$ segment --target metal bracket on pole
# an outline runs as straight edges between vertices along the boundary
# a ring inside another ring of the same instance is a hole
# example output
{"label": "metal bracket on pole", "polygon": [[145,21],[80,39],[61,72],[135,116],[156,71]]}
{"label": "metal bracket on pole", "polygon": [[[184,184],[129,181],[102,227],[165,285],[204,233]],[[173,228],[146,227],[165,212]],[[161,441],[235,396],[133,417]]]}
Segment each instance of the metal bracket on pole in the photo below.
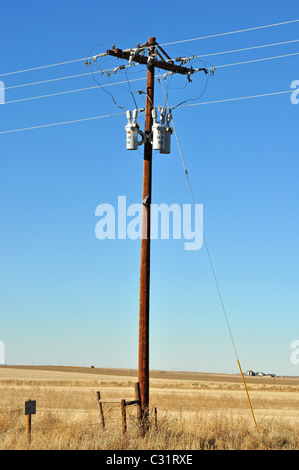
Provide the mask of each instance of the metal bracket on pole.
{"label": "metal bracket on pole", "polygon": [[152,132],[148,132],[150,133],[145,133],[144,142],[145,143],[151,143],[152,141]]}
{"label": "metal bracket on pole", "polygon": [[146,207],[150,206],[149,205],[149,193],[144,199],[142,202],[142,204]]}
{"label": "metal bracket on pole", "polygon": [[139,128],[138,133],[138,134],[142,136],[142,140],[137,142],[138,147],[139,146],[145,143],[146,139],[146,137],[145,133],[141,130]]}

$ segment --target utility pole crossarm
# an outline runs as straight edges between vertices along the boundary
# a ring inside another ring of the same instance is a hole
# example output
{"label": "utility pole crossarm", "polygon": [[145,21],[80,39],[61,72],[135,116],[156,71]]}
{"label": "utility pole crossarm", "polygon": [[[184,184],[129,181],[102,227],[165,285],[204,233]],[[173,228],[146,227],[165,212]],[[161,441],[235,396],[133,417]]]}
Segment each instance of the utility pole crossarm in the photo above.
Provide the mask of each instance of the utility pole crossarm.
{"label": "utility pole crossarm", "polygon": [[[184,75],[190,75],[197,71],[203,71],[207,74],[207,69],[203,68],[196,69],[190,68],[185,67],[161,60],[158,60],[154,58],[151,58],[150,64],[154,67],[159,69],[166,70],[170,72],[177,73]],[[148,64],[148,57],[140,54],[134,53],[134,50],[124,50],[116,48],[112,50],[107,50],[107,55],[127,60],[131,60],[138,63],[146,65]]]}

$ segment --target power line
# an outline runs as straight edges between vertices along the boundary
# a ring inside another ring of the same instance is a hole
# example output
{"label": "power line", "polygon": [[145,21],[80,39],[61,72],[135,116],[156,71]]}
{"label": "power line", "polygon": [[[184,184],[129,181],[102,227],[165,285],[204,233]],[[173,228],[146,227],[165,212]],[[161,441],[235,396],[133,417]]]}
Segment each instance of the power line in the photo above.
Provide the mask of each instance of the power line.
{"label": "power line", "polygon": [[[8,104],[38,99],[57,96],[67,94],[96,89],[97,88],[112,86],[126,83],[131,82],[141,81],[146,79],[146,77],[142,77],[140,78],[134,79],[118,82],[101,85],[100,84],[95,86],[82,88],[73,90],[70,90],[43,95],[24,98],[19,99],[15,100],[7,101],[3,104]],[[270,60],[277,59],[299,55],[299,51],[294,53],[277,56],[269,57],[234,63],[228,64],[218,65],[207,69],[209,70],[240,65]],[[156,75],[155,78],[159,78],[163,75]]]}
{"label": "power line", "polygon": [[288,44],[299,42],[299,38],[294,40],[286,41],[275,43],[261,45],[248,47],[247,48],[243,48],[232,50],[219,52],[206,54],[194,56],[194,58],[200,58],[213,56],[218,55],[233,53],[246,51],[263,48]]}
{"label": "power line", "polygon": [[264,97],[273,96],[290,93],[294,92],[294,90],[288,90],[286,91],[276,92],[253,95],[242,97],[232,98],[219,100],[215,100],[206,102],[187,104],[180,105],[179,107],[186,107],[204,105],[221,103],[228,102],[251,99]]}
{"label": "power line", "polygon": [[299,22],[299,19],[295,19],[297,20],[294,20],[283,22],[266,25],[255,27],[244,29],[233,31],[221,33],[200,37],[189,39],[161,44],[161,46],[165,46],[177,44],[194,41],[211,38],[240,33],[246,32],[263,29],[266,28],[274,27],[289,24]]}
{"label": "power line", "polygon": [[[8,87],[5,87],[5,90],[24,87],[28,86],[37,85],[64,80],[75,78],[79,78],[90,75],[95,74],[103,74],[116,71],[116,67],[103,70],[98,70],[81,74],[77,74],[66,76],[50,79],[39,81],[21,84]],[[253,46],[245,48],[238,49],[218,52],[194,56],[191,57],[194,59],[207,57],[232,53],[241,52],[263,48],[269,47],[289,44],[299,42],[299,38],[294,40],[286,41],[276,43]],[[123,65],[120,69],[130,68],[132,65]]]}
{"label": "power line", "polygon": [[[278,23],[277,23],[255,27],[227,32],[206,36],[194,38],[172,42],[161,44],[161,46],[172,45],[181,43],[188,42],[222,36],[256,30],[273,27],[299,22],[299,19],[292,20]],[[88,57],[66,61],[47,65],[31,68],[0,74],[0,77],[16,74],[28,72],[58,66],[69,64],[82,61],[82,62],[91,59],[93,59],[98,56],[91,56]]]}
{"label": "power line", "polygon": [[[17,132],[37,129],[56,126],[87,121],[117,116],[124,115],[126,112],[121,112],[117,113],[98,116],[80,119],[54,123],[36,126],[24,128],[20,128],[6,131],[0,131],[0,134],[7,134]],[[201,103],[189,104],[185,104],[180,106],[181,108],[185,107],[203,105],[214,104],[218,103],[231,102],[241,100],[251,99],[271,96],[275,96],[294,92],[294,90],[288,90],[286,91],[276,92],[261,94],[242,97],[233,98],[218,100],[210,101]]]}
{"label": "power line", "polygon": [[295,53],[286,54],[277,56],[268,57],[259,59],[255,59],[246,61],[238,62],[236,63],[226,64],[215,66],[217,68],[222,68],[227,67],[240,65],[259,62],[270,60],[277,59],[294,56],[299,55],[299,52],[295,52]]}
{"label": "power line", "polygon": [[61,122],[53,123],[42,125],[24,128],[22,128],[6,131],[0,131],[0,134],[5,134],[17,132],[37,129],[56,126],[68,124],[81,122],[95,120],[105,118],[122,115],[126,113],[124,112],[120,112],[118,113],[111,114],[107,115],[104,115],[86,118],[80,119]]}
{"label": "power line", "polygon": [[[61,95],[78,92],[90,90],[103,87],[113,86],[115,85],[127,83],[127,81],[123,81],[119,82],[106,84],[103,85],[99,84],[95,86],[82,88],[78,89],[59,92],[43,95],[30,97],[26,98],[23,98],[16,100],[7,101],[3,104],[7,104],[20,102],[32,100]],[[139,78],[130,80],[131,82],[140,81],[138,80],[143,80],[146,78]]]}
{"label": "power line", "polygon": [[88,57],[86,58],[76,59],[58,63],[47,65],[37,67],[26,69],[10,72],[2,74],[0,74],[0,77],[16,74],[33,71],[42,69],[47,68],[64,65],[81,61],[83,61],[91,59],[93,57]]}
{"label": "power line", "polygon": [[[28,83],[16,85],[8,87],[5,87],[5,90],[24,87],[27,86],[43,84],[57,81],[81,77],[99,73],[102,74],[106,73],[115,72],[119,67],[115,68],[112,68],[104,70],[99,70],[85,73],[81,74],[69,75],[71,76],[66,76],[40,81]],[[120,68],[124,69],[132,66],[128,65],[124,65]]]}

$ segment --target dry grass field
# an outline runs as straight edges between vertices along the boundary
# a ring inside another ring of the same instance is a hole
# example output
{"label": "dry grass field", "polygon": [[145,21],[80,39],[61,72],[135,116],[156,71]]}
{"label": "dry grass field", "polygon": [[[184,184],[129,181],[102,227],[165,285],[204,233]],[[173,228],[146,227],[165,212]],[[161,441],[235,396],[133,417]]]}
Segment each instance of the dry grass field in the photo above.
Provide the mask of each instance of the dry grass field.
{"label": "dry grass field", "polygon": [[[257,433],[240,376],[211,374],[168,372],[159,371],[151,372],[150,401],[151,411],[156,407],[158,419],[156,430],[154,423],[154,414],[151,412],[151,427],[144,437],[140,436],[136,422],[137,411],[135,406],[127,407],[127,432],[125,438],[122,433],[120,403],[103,403],[106,428],[102,429],[96,392],[100,390],[102,398],[134,399],[134,385],[136,381],[136,371],[62,367],[9,367],[1,366],[0,374],[0,450],[32,449],[37,450],[196,450],[299,450],[299,378],[289,378],[247,377],[246,381],[258,426]],[[30,445],[26,440],[24,404],[27,399],[37,400],[37,413],[32,416],[32,437]]]}

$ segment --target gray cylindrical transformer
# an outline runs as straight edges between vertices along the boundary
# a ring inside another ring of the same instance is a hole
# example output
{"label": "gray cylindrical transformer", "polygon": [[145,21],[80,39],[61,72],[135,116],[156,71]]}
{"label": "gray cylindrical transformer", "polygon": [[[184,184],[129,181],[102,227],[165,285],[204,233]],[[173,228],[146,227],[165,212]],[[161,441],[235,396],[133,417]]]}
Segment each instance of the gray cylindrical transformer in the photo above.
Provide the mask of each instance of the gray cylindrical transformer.
{"label": "gray cylindrical transformer", "polygon": [[170,154],[171,146],[171,137],[173,130],[169,125],[171,120],[171,116],[170,112],[167,116],[167,121],[165,129],[165,145],[164,150],[160,150],[160,153],[163,154]]}
{"label": "gray cylindrical transformer", "polygon": [[157,114],[156,109],[153,109],[152,112],[153,121],[152,132],[152,142],[153,150],[164,150],[165,146],[165,127],[166,129],[165,123],[157,123]]}
{"label": "gray cylindrical transformer", "polygon": [[160,153],[163,154],[170,154],[171,150],[171,140],[172,130],[171,128],[167,126],[165,130],[165,146],[163,150],[160,150]]}
{"label": "gray cylindrical transformer", "polygon": [[158,123],[154,124],[153,125],[152,130],[153,132],[152,137],[153,141],[152,145],[154,150],[159,150],[161,151],[165,149],[165,126],[162,125]]}
{"label": "gray cylindrical transformer", "polygon": [[138,113],[136,109],[133,112],[133,123],[132,120],[132,115],[130,110],[128,110],[126,114],[127,116],[128,122],[126,126],[125,125],[126,137],[126,149],[129,150],[137,150],[138,144],[138,140],[139,126],[136,121]]}
{"label": "gray cylindrical transformer", "polygon": [[126,149],[129,150],[137,150],[138,144],[138,134],[139,128],[138,124],[130,123],[129,123],[125,126],[126,134]]}

